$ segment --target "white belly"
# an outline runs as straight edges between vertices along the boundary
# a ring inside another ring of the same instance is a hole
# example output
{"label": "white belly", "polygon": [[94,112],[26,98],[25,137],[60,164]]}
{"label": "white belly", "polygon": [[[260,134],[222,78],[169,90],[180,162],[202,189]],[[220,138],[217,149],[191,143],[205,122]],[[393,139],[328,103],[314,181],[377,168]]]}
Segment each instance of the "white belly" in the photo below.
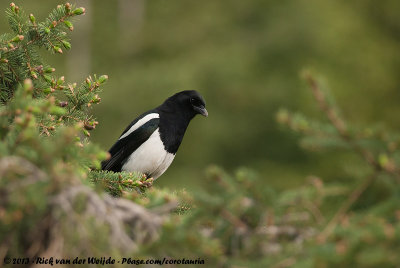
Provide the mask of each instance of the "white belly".
{"label": "white belly", "polygon": [[151,175],[155,179],[162,175],[170,165],[174,159],[175,155],[167,152],[164,148],[164,146],[160,138],[159,129],[156,129],[146,142],[145,142],[134,152],[131,155],[125,163],[122,168],[123,171],[135,172],[135,171]]}

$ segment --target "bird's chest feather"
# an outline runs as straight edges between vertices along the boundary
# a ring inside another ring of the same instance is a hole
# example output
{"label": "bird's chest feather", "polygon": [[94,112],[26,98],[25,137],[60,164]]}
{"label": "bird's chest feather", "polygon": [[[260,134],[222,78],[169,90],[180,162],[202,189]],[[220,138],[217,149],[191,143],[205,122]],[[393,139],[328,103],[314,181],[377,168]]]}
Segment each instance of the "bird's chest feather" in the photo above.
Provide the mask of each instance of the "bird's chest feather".
{"label": "bird's chest feather", "polygon": [[170,153],[165,150],[164,145],[160,138],[159,128],[153,132],[153,134],[146,141],[133,152],[127,160],[122,167],[122,170],[131,172],[136,171],[147,174],[155,179],[162,175],[172,162],[175,156],[175,155]]}

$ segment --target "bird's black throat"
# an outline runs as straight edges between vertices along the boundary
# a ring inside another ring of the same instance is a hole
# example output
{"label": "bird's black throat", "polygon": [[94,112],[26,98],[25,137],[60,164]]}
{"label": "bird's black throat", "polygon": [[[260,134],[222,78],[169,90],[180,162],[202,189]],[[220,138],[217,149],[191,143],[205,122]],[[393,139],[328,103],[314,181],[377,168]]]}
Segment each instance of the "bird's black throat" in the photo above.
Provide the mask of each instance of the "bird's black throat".
{"label": "bird's black throat", "polygon": [[165,147],[165,150],[175,155],[182,141],[187,128],[191,120],[196,115],[183,107],[175,106],[171,107],[164,104],[157,109],[160,116],[159,128],[161,139]]}

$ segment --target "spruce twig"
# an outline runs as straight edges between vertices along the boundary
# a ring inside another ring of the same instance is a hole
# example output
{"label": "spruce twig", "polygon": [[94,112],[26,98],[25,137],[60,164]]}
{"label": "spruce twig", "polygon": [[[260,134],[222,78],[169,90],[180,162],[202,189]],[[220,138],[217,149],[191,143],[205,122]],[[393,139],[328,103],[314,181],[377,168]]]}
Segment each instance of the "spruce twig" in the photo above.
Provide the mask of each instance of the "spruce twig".
{"label": "spruce twig", "polygon": [[383,170],[388,173],[394,175],[396,179],[400,181],[400,171],[397,167],[381,165],[375,158],[371,152],[364,148],[359,145],[353,138],[348,129],[344,120],[339,116],[336,108],[328,104],[328,103],[324,94],[316,80],[310,73],[306,72],[304,76],[309,86],[313,93],[315,99],[319,105],[320,109],[324,112],[327,117],[338,132],[342,140],[348,144],[351,148],[365,159],[365,160],[374,170],[379,171]]}
{"label": "spruce twig", "polygon": [[369,176],[365,179],[363,181],[357,188],[353,190],[346,200],[337,211],[334,216],[319,235],[317,237],[317,241],[321,242],[319,243],[324,243],[329,236],[331,235],[335,228],[338,224],[345,216],[351,207],[359,198],[371,184],[376,178],[377,174],[375,173]]}

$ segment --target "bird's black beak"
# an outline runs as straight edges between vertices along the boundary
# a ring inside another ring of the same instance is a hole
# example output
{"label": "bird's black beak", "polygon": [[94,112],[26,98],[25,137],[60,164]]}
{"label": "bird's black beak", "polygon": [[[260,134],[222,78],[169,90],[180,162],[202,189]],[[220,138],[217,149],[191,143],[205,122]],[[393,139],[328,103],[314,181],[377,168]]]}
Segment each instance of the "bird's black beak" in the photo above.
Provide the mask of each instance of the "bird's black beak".
{"label": "bird's black beak", "polygon": [[208,117],[208,112],[204,106],[194,106],[194,110],[198,113],[206,117]]}

